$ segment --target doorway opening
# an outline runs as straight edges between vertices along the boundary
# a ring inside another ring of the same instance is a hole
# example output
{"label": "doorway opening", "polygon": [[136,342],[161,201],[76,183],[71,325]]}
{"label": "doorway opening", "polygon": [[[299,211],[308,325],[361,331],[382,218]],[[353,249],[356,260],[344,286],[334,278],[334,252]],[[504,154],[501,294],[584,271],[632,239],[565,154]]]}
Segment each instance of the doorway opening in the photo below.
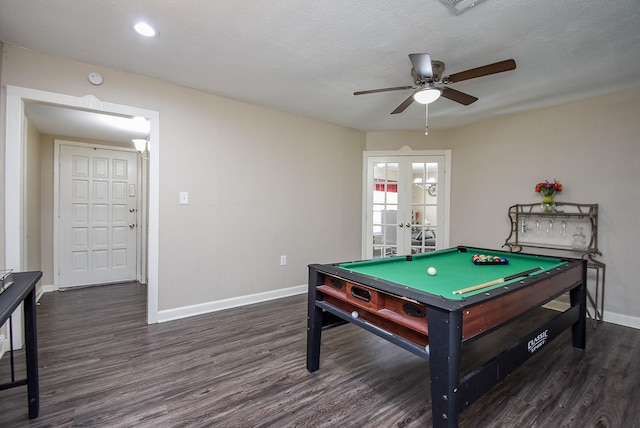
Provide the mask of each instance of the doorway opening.
{"label": "doorway opening", "polygon": [[[26,266],[26,220],[27,210],[25,182],[26,156],[25,150],[26,134],[26,121],[25,104],[29,102],[37,102],[49,104],[61,108],[98,112],[117,117],[143,117],[148,119],[150,127],[148,138],[150,149],[147,166],[148,194],[146,199],[148,210],[147,240],[146,244],[147,250],[146,260],[147,268],[147,320],[149,324],[158,322],[158,271],[159,167],[159,112],[125,105],[104,102],[91,95],[79,97],[7,85],[6,133],[5,144],[5,267],[17,271],[24,270]],[[17,323],[21,333],[21,321],[19,316],[14,316],[14,331]],[[15,343],[16,347],[21,347],[22,343]],[[19,338],[22,334],[14,334]]]}

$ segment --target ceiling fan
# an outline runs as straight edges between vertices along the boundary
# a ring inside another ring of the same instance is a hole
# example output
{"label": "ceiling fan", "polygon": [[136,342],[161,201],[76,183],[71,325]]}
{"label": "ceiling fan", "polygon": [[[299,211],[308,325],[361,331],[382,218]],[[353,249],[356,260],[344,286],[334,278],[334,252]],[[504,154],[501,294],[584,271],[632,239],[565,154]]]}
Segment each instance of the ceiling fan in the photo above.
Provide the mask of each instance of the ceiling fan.
{"label": "ceiling fan", "polygon": [[429,104],[441,96],[464,105],[469,105],[478,100],[476,97],[448,87],[449,84],[516,69],[516,64],[514,60],[510,59],[452,74],[447,76],[442,76],[445,66],[443,62],[431,60],[429,53],[415,53],[409,55],[412,66],[411,72],[414,82],[413,86],[401,86],[353,92],[358,95],[382,92],[414,89],[413,93],[398,106],[391,114],[401,113],[415,101],[424,104]]}

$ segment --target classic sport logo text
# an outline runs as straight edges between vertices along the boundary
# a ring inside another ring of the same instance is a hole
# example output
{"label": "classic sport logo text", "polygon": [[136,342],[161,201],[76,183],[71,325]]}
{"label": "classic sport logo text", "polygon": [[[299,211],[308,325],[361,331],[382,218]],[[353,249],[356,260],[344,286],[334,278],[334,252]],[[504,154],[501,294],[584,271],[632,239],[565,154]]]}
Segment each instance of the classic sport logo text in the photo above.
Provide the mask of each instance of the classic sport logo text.
{"label": "classic sport logo text", "polygon": [[528,350],[531,354],[535,352],[543,346],[545,345],[548,339],[548,330],[545,330],[532,339],[528,342]]}

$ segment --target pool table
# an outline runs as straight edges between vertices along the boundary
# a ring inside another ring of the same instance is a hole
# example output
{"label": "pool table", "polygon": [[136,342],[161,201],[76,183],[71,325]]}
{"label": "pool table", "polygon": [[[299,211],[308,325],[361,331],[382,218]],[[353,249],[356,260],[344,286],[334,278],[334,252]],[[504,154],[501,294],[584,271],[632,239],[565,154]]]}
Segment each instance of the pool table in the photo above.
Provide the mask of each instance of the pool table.
{"label": "pool table", "polygon": [[[585,349],[586,317],[586,264],[585,260],[551,257],[460,246],[453,248],[416,255],[352,262],[309,265],[307,352],[307,370],[312,373],[319,369],[322,331],[349,322],[393,343],[429,362],[430,371],[433,427],[457,427],[460,413],[566,329],[571,327],[573,348]],[[460,364],[463,343],[477,339],[496,330],[517,318],[567,292],[570,296],[570,307],[534,330],[514,339],[492,359],[481,363],[469,373],[461,373]],[[436,269],[435,276],[426,272],[431,266]]]}

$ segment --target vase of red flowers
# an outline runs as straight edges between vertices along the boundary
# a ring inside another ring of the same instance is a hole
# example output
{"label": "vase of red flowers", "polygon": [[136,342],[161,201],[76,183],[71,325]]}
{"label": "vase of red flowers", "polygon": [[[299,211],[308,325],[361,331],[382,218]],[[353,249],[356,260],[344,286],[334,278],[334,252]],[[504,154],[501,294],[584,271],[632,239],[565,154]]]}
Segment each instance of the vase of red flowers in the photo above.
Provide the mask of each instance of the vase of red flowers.
{"label": "vase of red flowers", "polygon": [[552,183],[547,181],[536,184],[535,191],[539,193],[542,197],[541,205],[541,209],[545,212],[550,212],[555,211],[556,207],[554,200],[555,194],[562,191],[562,184],[556,180]]}

